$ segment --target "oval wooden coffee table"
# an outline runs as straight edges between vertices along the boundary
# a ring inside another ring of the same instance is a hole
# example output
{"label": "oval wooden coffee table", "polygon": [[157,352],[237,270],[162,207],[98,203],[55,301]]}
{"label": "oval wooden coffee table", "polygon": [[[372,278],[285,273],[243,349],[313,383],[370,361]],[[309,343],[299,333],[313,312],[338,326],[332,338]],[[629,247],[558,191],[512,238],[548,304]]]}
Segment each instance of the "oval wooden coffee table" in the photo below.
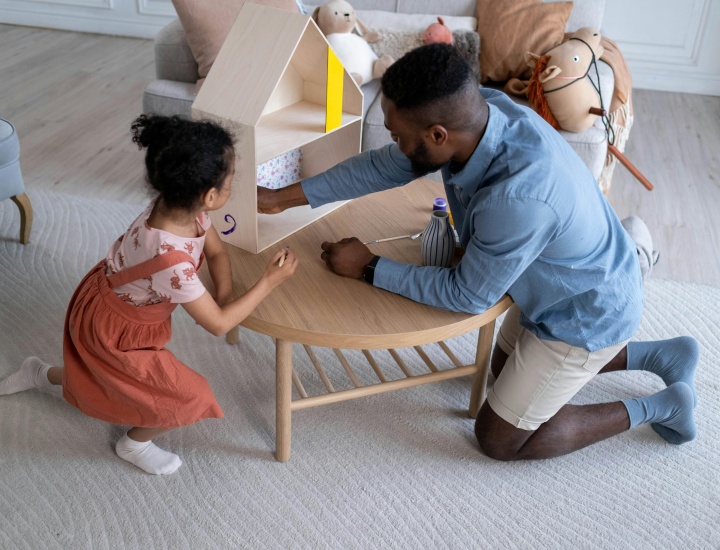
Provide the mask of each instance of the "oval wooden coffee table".
{"label": "oval wooden coffee table", "polygon": [[[485,395],[489,362],[496,318],[511,306],[512,300],[506,295],[490,309],[479,315],[452,312],[420,304],[398,295],[371,286],[363,281],[344,278],[331,273],[320,259],[320,243],[354,236],[364,241],[385,237],[413,234],[423,230],[429,219],[434,198],[445,194],[442,185],[430,180],[418,180],[404,187],[378,193],[354,200],[256,256],[226,244],[232,265],[236,295],[244,293],[262,274],[270,257],[280,246],[288,245],[302,262],[293,278],[273,291],[241,325],[276,339],[276,458],[286,462],[290,456],[292,411],[473,374],[469,412],[475,418]],[[304,346],[327,391],[322,395],[308,396],[292,365],[292,343],[298,343]],[[336,392],[311,346],[331,347],[355,387]],[[370,245],[372,252],[406,263],[420,263],[420,240],[403,239]],[[479,329],[475,362],[464,366],[443,341]],[[370,385],[362,385],[341,349],[361,349],[379,381]],[[388,381],[369,350],[387,349],[404,373],[406,378]],[[413,374],[394,349],[413,346],[429,371],[425,374]],[[450,368],[438,368],[420,346],[438,342],[449,359]],[[228,342],[236,341],[237,330],[228,335]],[[210,286],[207,270],[203,270],[202,279]],[[292,400],[293,383],[300,398]]]}

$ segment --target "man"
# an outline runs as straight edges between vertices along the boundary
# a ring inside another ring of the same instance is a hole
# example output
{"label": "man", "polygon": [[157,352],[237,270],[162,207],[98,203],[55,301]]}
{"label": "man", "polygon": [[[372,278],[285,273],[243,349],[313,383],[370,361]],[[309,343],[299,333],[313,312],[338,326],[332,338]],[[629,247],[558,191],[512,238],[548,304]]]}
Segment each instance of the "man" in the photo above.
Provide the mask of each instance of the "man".
{"label": "man", "polygon": [[[437,44],[415,49],[392,65],[382,79],[382,110],[394,144],[363,153],[303,182],[277,191],[258,189],[258,211],[272,214],[300,204],[319,205],[406,184],[417,177],[441,168],[447,198],[465,253],[456,268],[442,268],[401,264],[375,255],[356,238],[322,244],[321,259],[338,275],[364,279],[373,285],[432,306],[473,313],[483,312],[507,292],[516,302],[504,319],[490,365],[496,380],[476,420],[475,431],[481,448],[488,456],[501,460],[547,458],[566,454],[649,421],[656,432],[671,443],[682,444],[695,438],[693,411],[696,401],[693,377],[699,354],[696,340],[686,337],[656,342],[629,342],[642,318],[642,283],[636,248],[582,161],[556,131],[529,109],[517,105],[499,91],[479,89],[469,67],[452,46]],[[578,406],[566,404],[596,373],[623,370],[648,370],[662,377],[668,388],[650,396],[611,403]]]}

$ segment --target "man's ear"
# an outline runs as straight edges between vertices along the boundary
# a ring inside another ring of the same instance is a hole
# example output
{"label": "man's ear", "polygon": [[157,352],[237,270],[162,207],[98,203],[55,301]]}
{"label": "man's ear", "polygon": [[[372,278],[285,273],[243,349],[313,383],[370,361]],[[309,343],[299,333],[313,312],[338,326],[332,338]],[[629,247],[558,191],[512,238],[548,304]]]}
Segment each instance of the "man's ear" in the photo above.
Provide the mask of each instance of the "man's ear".
{"label": "man's ear", "polygon": [[434,145],[441,146],[447,142],[448,138],[448,130],[443,126],[439,124],[434,124],[429,129],[429,137],[431,141]]}

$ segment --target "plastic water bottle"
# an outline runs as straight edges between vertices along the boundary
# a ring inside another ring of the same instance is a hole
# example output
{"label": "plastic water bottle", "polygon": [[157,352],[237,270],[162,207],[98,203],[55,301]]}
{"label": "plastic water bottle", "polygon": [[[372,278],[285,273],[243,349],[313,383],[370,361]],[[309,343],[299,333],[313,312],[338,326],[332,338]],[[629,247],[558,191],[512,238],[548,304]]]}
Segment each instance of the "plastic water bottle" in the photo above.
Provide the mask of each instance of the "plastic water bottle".
{"label": "plastic water bottle", "polygon": [[434,199],[432,211],[446,211],[448,214],[448,219],[454,235],[455,239],[456,246],[460,246],[459,241],[459,236],[455,227],[451,212],[447,209],[447,199],[440,197]]}

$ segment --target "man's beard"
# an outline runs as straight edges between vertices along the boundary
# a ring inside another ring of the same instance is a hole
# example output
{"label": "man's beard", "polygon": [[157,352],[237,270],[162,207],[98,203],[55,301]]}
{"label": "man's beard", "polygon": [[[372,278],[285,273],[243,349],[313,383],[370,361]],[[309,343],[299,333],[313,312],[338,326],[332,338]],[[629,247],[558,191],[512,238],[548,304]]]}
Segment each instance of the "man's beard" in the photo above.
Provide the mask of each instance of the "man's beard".
{"label": "man's beard", "polygon": [[438,170],[444,165],[430,162],[429,157],[428,150],[424,142],[420,139],[418,139],[415,150],[408,157],[411,162],[412,171],[415,176],[421,177]]}

